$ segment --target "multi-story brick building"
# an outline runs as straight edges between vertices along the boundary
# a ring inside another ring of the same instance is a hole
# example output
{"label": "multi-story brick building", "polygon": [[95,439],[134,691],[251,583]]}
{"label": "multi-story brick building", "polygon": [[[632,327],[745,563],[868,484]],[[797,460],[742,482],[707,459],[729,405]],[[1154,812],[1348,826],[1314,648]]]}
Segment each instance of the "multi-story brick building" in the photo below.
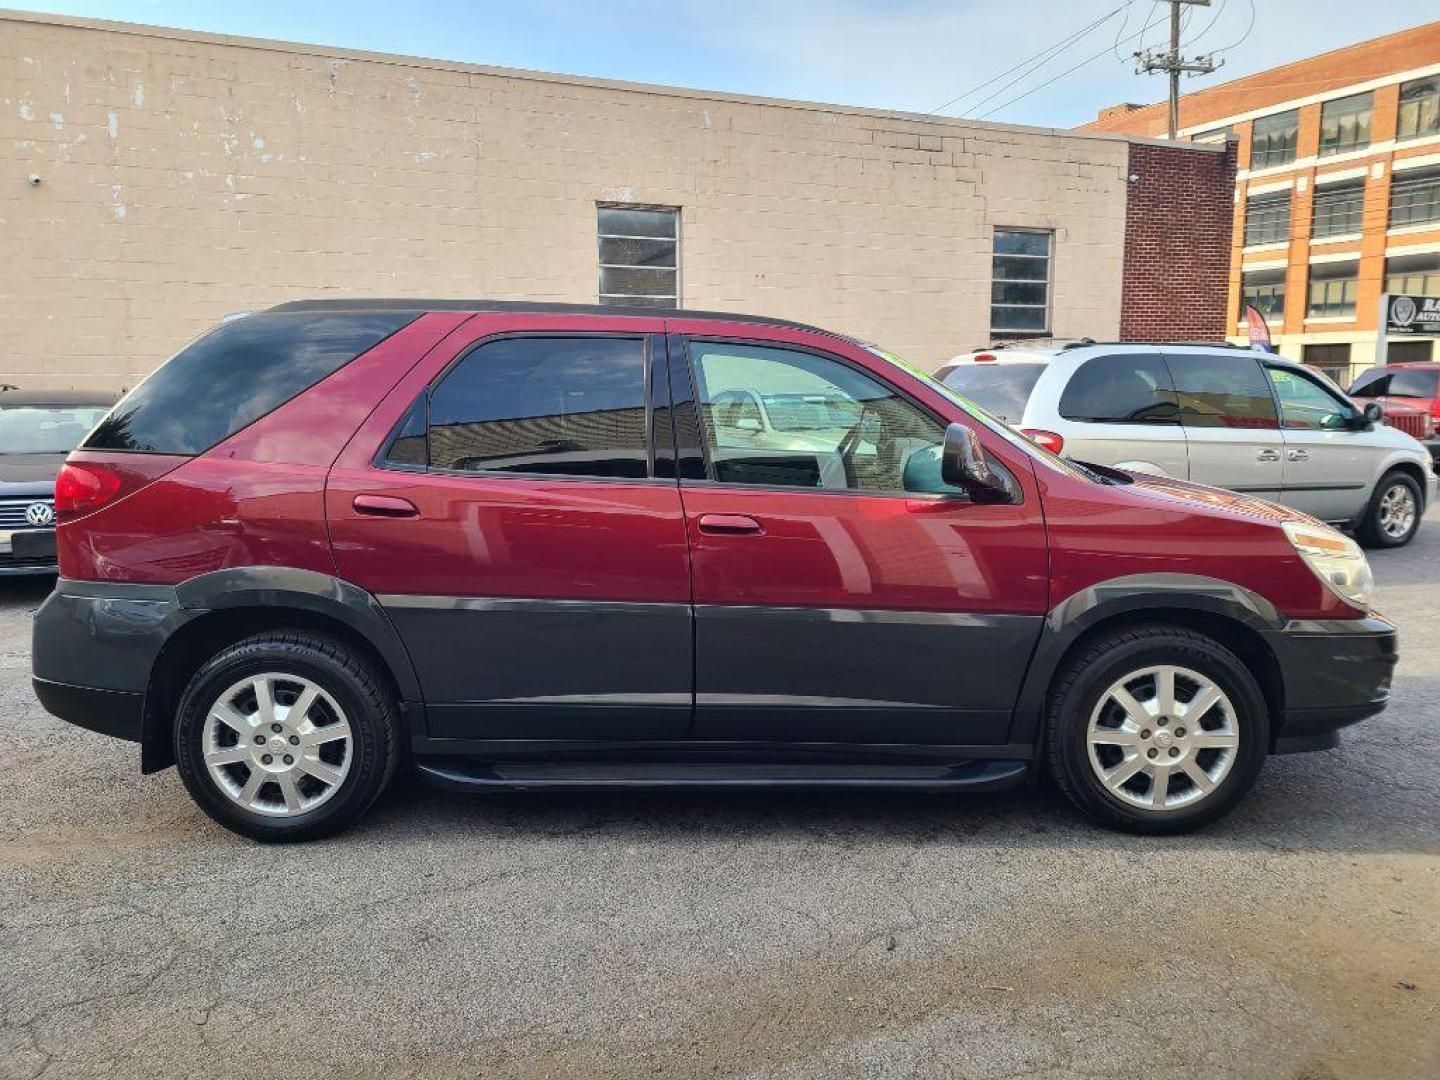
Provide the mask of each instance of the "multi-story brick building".
{"label": "multi-story brick building", "polygon": [[[42,15],[0,12],[0,379],[27,385],[126,385],[223,314],[307,295],[418,295],[627,302],[752,311],[818,323],[874,340],[931,367],[960,350],[1006,336],[1220,335],[1224,328],[1224,284],[1234,160],[1222,147],[1013,126],[588,79]],[[1175,216],[1172,192],[1184,188],[1189,214]]]}
{"label": "multi-story brick building", "polygon": [[[1180,103],[1180,134],[1195,141],[1237,139],[1239,155],[1229,285],[1230,330],[1241,341],[1243,305],[1252,303],[1266,315],[1279,350],[1346,379],[1375,360],[1380,296],[1387,291],[1440,296],[1440,21],[1362,43],[1184,96]],[[1160,136],[1167,130],[1165,104],[1107,108],[1085,130]],[[1431,338],[1390,336],[1388,359],[1440,359],[1440,349]]]}

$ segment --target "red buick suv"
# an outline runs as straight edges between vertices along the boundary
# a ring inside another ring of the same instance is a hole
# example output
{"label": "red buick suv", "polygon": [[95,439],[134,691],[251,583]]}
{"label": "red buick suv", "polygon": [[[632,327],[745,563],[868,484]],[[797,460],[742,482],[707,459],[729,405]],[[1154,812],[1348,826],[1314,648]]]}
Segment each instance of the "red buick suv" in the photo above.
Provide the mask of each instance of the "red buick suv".
{"label": "red buick suv", "polygon": [[1369,609],[1370,567],[1349,538],[1300,513],[1222,490],[1059,459],[884,351],[836,334],[779,320],[713,313],[495,302],[381,300],[297,302],[223,323],[182,350],[122,400],[69,458],[56,486],[60,582],[34,621],[34,686],[46,709],[69,722],[138,743],[144,772],[176,765],[191,795],[217,822],[257,840],[297,840],[334,832],[371,807],[402,760],[445,788],[827,785],[959,791],[1010,787],[1044,771],[1095,819],[1134,832],[1185,832],[1227,812],[1254,783],[1266,754],[1335,747],[1338,729],[1384,708],[1396,659],[1396,629]]}

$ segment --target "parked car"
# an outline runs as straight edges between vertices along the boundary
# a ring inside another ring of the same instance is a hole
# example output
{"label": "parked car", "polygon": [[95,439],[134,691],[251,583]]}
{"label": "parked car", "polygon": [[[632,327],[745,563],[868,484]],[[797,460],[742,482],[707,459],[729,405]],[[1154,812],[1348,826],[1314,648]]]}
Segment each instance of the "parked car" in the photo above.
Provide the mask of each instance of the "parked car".
{"label": "parked car", "polygon": [[0,392],[0,576],[55,573],[54,483],[67,455],[115,403],[115,394],[57,391],[25,391],[11,388]]}
{"label": "parked car", "polygon": [[[1334,747],[1338,729],[1384,708],[1397,652],[1394,626],[1370,610],[1371,569],[1354,541],[1309,516],[1216,488],[1063,461],[884,352],[815,328],[755,317],[648,309],[411,300],[298,302],[223,324],[180,352],[123,400],[70,458],[57,483],[61,580],[34,620],[34,687],[47,710],[74,723],[139,743],[144,772],[175,765],[198,805],[224,826],[265,841],[329,834],[360,816],[387,785],[406,747],[422,777],[449,788],[819,785],[957,790],[1001,789],[1047,769],[1082,809],[1113,826],[1143,832],[1184,832],[1221,816],[1253,785],[1266,754]],[[763,445],[729,435],[718,414],[757,399],[770,417]]]}
{"label": "parked car", "polygon": [[1324,375],[1280,356],[1220,345],[1101,343],[1086,340],[1061,347],[991,349],[956,357],[944,382],[1058,454],[1099,465],[1195,481],[1274,501],[1353,530],[1367,547],[1396,547],[1412,540],[1436,488],[1429,452],[1408,434],[1379,424],[1381,409],[1358,406]]}
{"label": "parked car", "polygon": [[[1363,401],[1374,401],[1383,407],[1388,423],[1401,427],[1421,441],[1429,451],[1434,461],[1440,464],[1440,439],[1436,430],[1440,425],[1440,365],[1432,362],[1412,362],[1386,365],[1369,369],[1354,380],[1349,391],[1351,397]],[[1428,423],[1421,417],[1410,418],[1416,412],[1428,415]]]}

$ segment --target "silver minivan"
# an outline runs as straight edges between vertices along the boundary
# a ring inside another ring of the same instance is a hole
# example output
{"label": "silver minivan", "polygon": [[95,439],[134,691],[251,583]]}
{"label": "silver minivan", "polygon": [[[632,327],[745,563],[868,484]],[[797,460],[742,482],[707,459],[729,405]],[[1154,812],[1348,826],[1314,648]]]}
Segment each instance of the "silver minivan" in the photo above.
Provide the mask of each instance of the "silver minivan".
{"label": "silver minivan", "polygon": [[945,384],[1055,452],[1082,462],[1175,477],[1255,495],[1355,529],[1362,542],[1375,547],[1397,547],[1411,541],[1437,484],[1428,451],[1412,436],[1381,424],[1378,406],[1362,409],[1321,373],[1276,355],[1220,345],[1080,342],[1057,348],[1001,347],[959,355],[935,373]]}

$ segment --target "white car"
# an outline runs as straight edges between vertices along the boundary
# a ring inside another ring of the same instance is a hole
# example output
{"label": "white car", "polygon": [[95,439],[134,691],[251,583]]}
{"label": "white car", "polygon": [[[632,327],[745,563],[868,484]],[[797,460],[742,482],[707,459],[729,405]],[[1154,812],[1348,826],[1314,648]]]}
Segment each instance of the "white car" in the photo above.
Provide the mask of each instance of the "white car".
{"label": "white car", "polygon": [[1100,343],[1084,340],[1060,347],[1000,347],[961,354],[935,373],[940,381],[1052,451],[1082,462],[1185,479],[1255,495],[1352,528],[1369,546],[1394,547],[1410,542],[1435,492],[1436,479],[1427,449],[1410,435],[1381,424],[1378,406],[1360,407],[1323,374],[1281,357],[1223,345]]}

